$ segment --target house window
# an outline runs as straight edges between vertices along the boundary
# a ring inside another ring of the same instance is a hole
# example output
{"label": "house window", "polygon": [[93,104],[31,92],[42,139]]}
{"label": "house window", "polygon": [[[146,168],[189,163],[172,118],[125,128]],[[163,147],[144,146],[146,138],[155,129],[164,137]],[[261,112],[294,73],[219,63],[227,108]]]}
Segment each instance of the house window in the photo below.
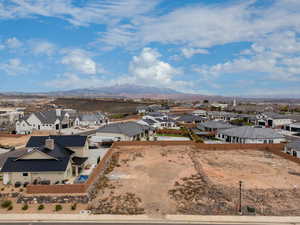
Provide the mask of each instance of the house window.
{"label": "house window", "polygon": [[23,173],[22,176],[28,176],[28,173]]}

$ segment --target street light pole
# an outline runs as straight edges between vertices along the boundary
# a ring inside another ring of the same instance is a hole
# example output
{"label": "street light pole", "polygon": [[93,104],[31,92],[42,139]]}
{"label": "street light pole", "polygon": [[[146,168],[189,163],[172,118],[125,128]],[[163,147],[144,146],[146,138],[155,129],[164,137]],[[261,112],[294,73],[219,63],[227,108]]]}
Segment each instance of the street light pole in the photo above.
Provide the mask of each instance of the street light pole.
{"label": "street light pole", "polygon": [[239,213],[242,214],[242,181],[239,181]]}

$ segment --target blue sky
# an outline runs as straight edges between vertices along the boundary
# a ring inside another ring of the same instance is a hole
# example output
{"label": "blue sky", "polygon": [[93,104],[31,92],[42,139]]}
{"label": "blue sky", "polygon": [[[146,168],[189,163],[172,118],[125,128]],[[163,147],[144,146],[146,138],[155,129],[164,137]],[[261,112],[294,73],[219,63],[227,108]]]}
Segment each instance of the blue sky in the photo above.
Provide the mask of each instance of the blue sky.
{"label": "blue sky", "polygon": [[152,86],[173,88],[179,91],[192,93],[243,96],[263,96],[300,97],[300,0],[146,0],[40,0],[0,0],[0,91],[28,91],[35,92],[97,87],[131,83]]}

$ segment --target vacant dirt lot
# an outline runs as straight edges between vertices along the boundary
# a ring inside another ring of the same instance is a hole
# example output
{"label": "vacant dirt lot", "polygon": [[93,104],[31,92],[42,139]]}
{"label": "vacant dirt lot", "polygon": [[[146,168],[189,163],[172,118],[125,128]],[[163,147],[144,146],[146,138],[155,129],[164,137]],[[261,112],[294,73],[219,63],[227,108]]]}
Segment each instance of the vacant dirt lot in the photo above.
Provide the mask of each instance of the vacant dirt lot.
{"label": "vacant dirt lot", "polygon": [[300,175],[300,165],[269,153],[261,151],[243,150],[239,150],[237,151],[198,151],[195,155],[202,165],[204,171],[211,180],[215,183],[235,187],[238,185],[238,181],[243,181],[243,186],[248,189],[253,188],[281,188],[279,189],[288,188],[300,188],[300,177],[292,173],[297,171]]}
{"label": "vacant dirt lot", "polygon": [[141,207],[144,208],[147,214],[174,213],[176,212],[176,202],[170,199],[168,195],[168,190],[173,187],[174,182],[183,177],[196,173],[192,162],[188,155],[183,152],[186,152],[188,147],[176,146],[169,147],[151,146],[137,146],[135,147],[122,147],[118,161],[119,165],[107,176],[110,178],[109,185],[114,186],[113,190],[108,188],[103,190],[105,192],[100,192],[95,202],[113,195],[117,196],[126,194],[128,192],[136,194],[141,200]]}
{"label": "vacant dirt lot", "polygon": [[[127,146],[119,147],[117,159],[111,172],[107,174],[107,177],[96,197],[90,205],[91,209],[99,208],[99,213],[116,213],[120,212],[132,214],[145,213],[154,216],[161,216],[165,214],[198,214],[207,215],[211,214],[230,215],[238,214],[239,192],[238,183],[243,180],[242,189],[242,210],[244,214],[271,215],[300,215],[300,165],[266,152],[250,150],[214,151],[195,149],[191,146],[154,146]],[[119,210],[127,207],[126,211]]]}
{"label": "vacant dirt lot", "polygon": [[0,135],[0,145],[5,145],[17,147],[21,146],[26,145],[26,144],[31,136],[38,136],[45,135],[43,136],[50,135],[55,135],[56,133],[56,131],[34,131],[32,134],[28,135]]}

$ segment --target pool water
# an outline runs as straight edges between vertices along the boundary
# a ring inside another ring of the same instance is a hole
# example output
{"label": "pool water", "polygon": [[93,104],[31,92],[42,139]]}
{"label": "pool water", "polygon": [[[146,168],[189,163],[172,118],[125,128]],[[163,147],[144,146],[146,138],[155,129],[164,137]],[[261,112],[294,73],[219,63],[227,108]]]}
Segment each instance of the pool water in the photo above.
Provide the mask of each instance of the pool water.
{"label": "pool water", "polygon": [[80,175],[80,176],[76,178],[76,183],[82,183],[86,182],[87,178],[88,180],[88,175]]}

